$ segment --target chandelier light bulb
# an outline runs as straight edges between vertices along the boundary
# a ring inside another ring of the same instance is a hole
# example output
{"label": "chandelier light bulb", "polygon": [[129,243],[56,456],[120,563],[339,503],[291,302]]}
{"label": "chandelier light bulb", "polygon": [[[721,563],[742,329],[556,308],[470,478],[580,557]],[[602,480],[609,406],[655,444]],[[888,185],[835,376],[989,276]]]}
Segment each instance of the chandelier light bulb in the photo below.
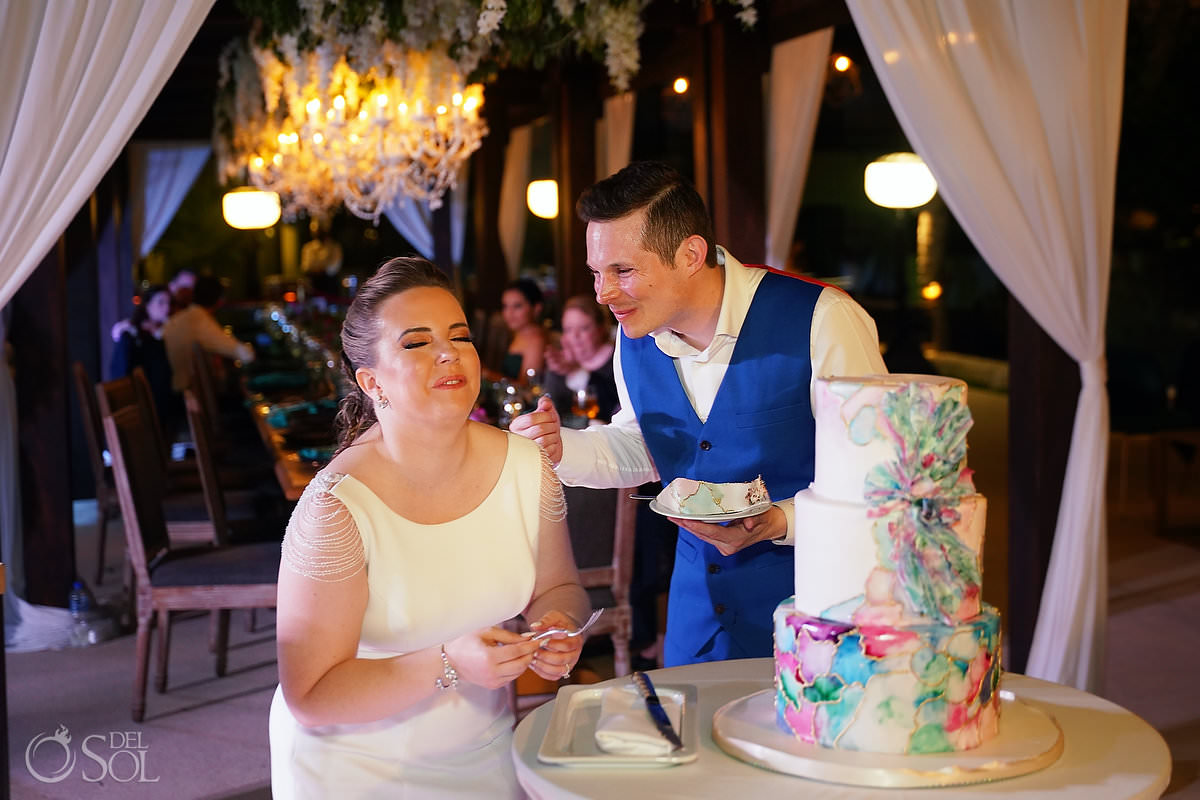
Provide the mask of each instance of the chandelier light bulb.
{"label": "chandelier light bulb", "polygon": [[682,94],[686,93],[689,87],[689,83],[687,79],[681,76],[675,79],[673,83],[673,90],[678,94]]}
{"label": "chandelier light bulb", "polygon": [[838,55],[834,58],[833,65],[834,69],[839,72],[846,72],[853,63],[849,57],[842,55]]}
{"label": "chandelier light bulb", "polygon": [[558,215],[558,186],[556,180],[552,179],[532,181],[527,188],[527,206],[534,215],[544,219],[555,219]]}
{"label": "chandelier light bulb", "polygon": [[320,100],[316,98],[312,98],[306,105],[306,109],[310,115],[315,115],[319,113],[321,105]]}
{"label": "chandelier light bulb", "polygon": [[376,99],[377,105],[384,109],[388,104],[389,100],[387,94],[379,94]]}
{"label": "chandelier light bulb", "polygon": [[340,110],[344,110],[346,102],[344,96],[338,94],[333,101],[333,105],[335,109]]}
{"label": "chandelier light bulb", "polygon": [[452,104],[457,107],[463,105],[463,96],[461,92],[455,92],[452,97]]}
{"label": "chandelier light bulb", "polygon": [[467,98],[464,103],[464,111],[468,113],[473,112],[480,104],[482,102],[473,96]]}
{"label": "chandelier light bulb", "polygon": [[312,141],[316,144],[321,144],[324,140],[324,136],[318,132],[313,134]]}
{"label": "chandelier light bulb", "polygon": [[222,199],[222,209],[224,220],[232,227],[245,230],[269,228],[279,221],[281,214],[280,196],[274,192],[266,192],[247,187],[241,187],[225,194]]}
{"label": "chandelier light bulb", "polygon": [[448,110],[447,106],[441,104],[437,106],[436,111],[438,115],[445,115]]}
{"label": "chandelier light bulb", "polygon": [[867,166],[864,173],[864,189],[868,199],[879,206],[896,209],[916,208],[929,202],[937,192],[936,181],[922,159],[914,153],[893,153],[881,157]]}

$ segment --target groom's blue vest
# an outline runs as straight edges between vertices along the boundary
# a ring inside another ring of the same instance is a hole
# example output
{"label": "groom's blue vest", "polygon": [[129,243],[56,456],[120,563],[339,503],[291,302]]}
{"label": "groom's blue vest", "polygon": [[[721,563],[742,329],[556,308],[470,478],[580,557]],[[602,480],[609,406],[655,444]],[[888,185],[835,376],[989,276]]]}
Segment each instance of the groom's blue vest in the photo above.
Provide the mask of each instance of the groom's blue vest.
{"label": "groom's blue vest", "polygon": [[[773,500],[787,499],[808,486],[813,477],[814,422],[810,406],[810,332],[813,309],[824,286],[769,270],[756,292],[706,423],[699,420],[679,380],[674,360],[659,350],[652,337],[620,338],[622,371],[640,427],[664,486],[678,476],[717,482],[746,482],[761,474]],[[772,655],[772,615],[777,604],[794,592],[793,548],[763,541],[730,556],[722,556],[715,547],[680,528],[670,589],[664,661],[667,665]]]}

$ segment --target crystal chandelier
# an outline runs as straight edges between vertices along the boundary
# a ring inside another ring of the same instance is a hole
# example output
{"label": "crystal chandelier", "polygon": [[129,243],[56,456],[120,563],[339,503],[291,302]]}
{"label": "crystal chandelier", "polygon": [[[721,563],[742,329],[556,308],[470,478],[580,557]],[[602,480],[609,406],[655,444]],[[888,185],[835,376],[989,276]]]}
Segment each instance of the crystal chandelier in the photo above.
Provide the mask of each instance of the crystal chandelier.
{"label": "crystal chandelier", "polygon": [[219,179],[225,183],[244,183],[247,179],[257,188],[280,195],[282,217],[292,222],[302,213],[312,217],[328,216],[342,201],[332,179],[332,173],[327,164],[317,159],[311,148],[301,142],[286,114],[286,107],[274,106],[271,112],[267,111],[257,65],[246,42],[240,39],[230,44],[221,57],[221,89],[215,111],[216,125],[213,139]]}
{"label": "crystal chandelier", "polygon": [[283,217],[293,221],[299,214],[324,215],[341,203],[357,216],[375,221],[390,207],[414,197],[438,209],[447,190],[455,187],[462,163],[479,147],[488,130],[479,113],[483,100],[483,86],[466,82],[465,73],[479,58],[470,47],[456,47],[458,58],[451,58],[442,39],[419,50],[383,37],[373,25],[352,35],[338,32],[337,19],[313,18],[308,23],[317,43],[302,48],[297,35],[285,35],[260,46],[255,40],[234,42],[223,55],[214,140],[223,180],[246,178],[258,189],[277,192],[283,200]]}
{"label": "crystal chandelier", "polygon": [[[283,218],[325,215],[342,203],[357,216],[376,221],[391,206],[414,197],[437,209],[446,190],[454,187],[461,167],[488,132],[478,113],[483,101],[482,85],[468,82],[468,76],[493,73],[505,66],[541,65],[569,47],[604,61],[614,88],[624,92],[638,69],[642,0],[373,0],[255,0],[274,31],[258,27],[248,40],[234,41],[222,55],[214,131],[214,149],[222,182],[248,181],[259,189],[280,194]],[[754,0],[723,0],[739,9],[736,15],[746,28],[755,24]]]}
{"label": "crystal chandelier", "polygon": [[342,54],[327,72],[316,72],[323,54],[316,50],[305,55],[310,62],[303,74],[317,78],[303,83],[268,49],[254,53],[264,80],[279,81],[268,88],[268,110],[275,96],[279,108],[287,109],[278,130],[260,137],[260,149],[249,158],[249,178],[257,186],[287,194],[295,191],[296,174],[304,186],[330,187],[329,193],[359,217],[375,220],[392,204],[407,197],[427,201],[432,209],[440,206],[444,192],[455,186],[461,165],[479,146],[488,129],[479,115],[484,93],[481,84],[467,85],[455,61],[441,50],[409,51],[388,42],[364,71],[354,70]]}

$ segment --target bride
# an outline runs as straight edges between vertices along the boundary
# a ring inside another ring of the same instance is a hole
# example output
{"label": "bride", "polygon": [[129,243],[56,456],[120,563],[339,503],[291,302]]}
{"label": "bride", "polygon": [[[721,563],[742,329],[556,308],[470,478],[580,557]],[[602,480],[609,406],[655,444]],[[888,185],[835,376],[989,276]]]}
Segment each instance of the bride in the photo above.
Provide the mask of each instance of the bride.
{"label": "bride", "polygon": [[577,628],[590,609],[576,570],[567,533],[562,489],[547,458],[532,441],[468,419],[479,391],[480,365],[463,312],[442,272],[422,258],[397,258],[386,263],[360,289],[342,326],[343,370],[355,387],[339,408],[339,454],[310,484],[293,513],[284,540],[278,592],[277,633],[280,684],[272,704],[270,724],[273,793],[276,798],[329,797],[521,796],[509,753],[513,719],[502,688],[528,668],[548,680],[566,678],[579,656],[583,638],[556,634],[539,642],[500,627],[505,620],[522,613],[535,631],[551,627]]}

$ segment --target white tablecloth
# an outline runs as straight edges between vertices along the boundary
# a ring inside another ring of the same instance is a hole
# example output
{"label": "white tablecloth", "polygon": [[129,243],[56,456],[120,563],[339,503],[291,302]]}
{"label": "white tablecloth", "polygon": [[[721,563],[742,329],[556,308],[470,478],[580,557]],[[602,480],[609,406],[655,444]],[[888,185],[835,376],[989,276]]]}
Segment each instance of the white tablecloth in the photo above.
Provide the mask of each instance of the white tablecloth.
{"label": "white tablecloth", "polygon": [[696,762],[675,767],[623,769],[554,766],[540,763],[536,756],[551,717],[553,702],[536,709],[516,727],[512,753],[520,782],[532,798],[611,798],[621,800],[640,798],[742,798],[778,796],[896,800],[920,796],[943,800],[988,795],[1027,798],[1083,799],[1106,798],[1158,798],[1169,783],[1171,763],[1169,751],[1162,737],[1142,719],[1111,702],[1079,690],[1015,674],[1005,674],[1001,684],[1022,699],[1053,714],[1065,734],[1065,749],[1060,759],[1049,768],[1027,776],[986,784],[925,790],[875,789],[821,783],[757,768],[726,754],[711,740],[712,716],[723,704],[772,686],[773,660],[768,658],[699,664],[649,672],[655,684],[695,684],[699,694],[700,756]]}

